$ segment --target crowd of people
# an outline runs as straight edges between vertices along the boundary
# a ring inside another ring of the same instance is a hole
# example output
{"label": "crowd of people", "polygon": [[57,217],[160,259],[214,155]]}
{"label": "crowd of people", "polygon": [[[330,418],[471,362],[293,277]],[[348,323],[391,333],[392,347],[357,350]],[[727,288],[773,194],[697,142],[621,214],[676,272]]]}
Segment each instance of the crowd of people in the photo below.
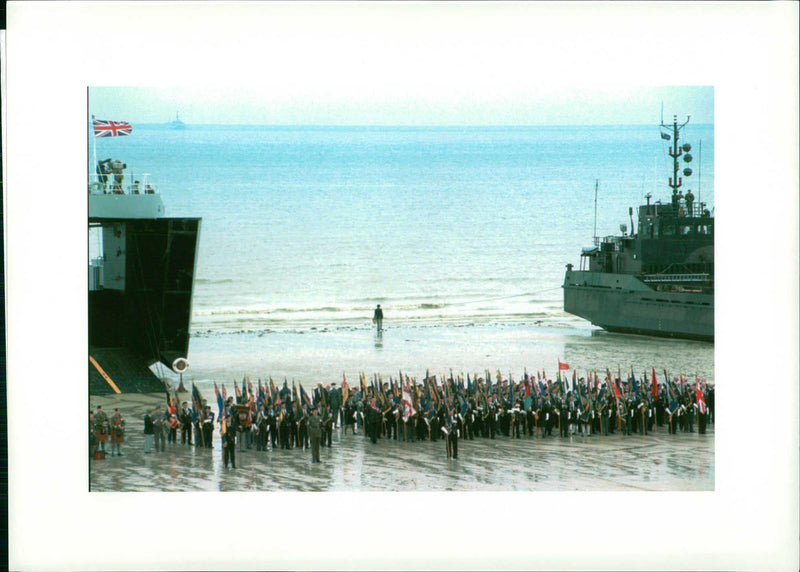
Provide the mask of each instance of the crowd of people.
{"label": "crowd of people", "polygon": [[[448,457],[458,458],[458,439],[538,438],[578,436],[586,438],[593,436],[647,434],[665,426],[668,433],[691,432],[705,433],[707,424],[714,422],[714,386],[696,377],[692,383],[683,375],[657,380],[654,368],[651,376],[614,376],[607,370],[602,383],[595,372],[579,378],[574,369],[571,380],[560,371],[555,382],[542,373],[530,377],[526,372],[520,382],[497,374],[493,380],[488,370],[483,377],[426,375],[422,382],[402,375],[385,381],[376,374],[369,383],[362,373],[358,384],[350,387],[343,375],[342,385],[320,383],[310,392],[293,382],[278,388],[273,381],[255,386],[248,378],[234,385],[235,395],[228,396],[226,387],[215,386],[217,414],[193,382],[191,401],[179,402],[177,390],[167,390],[165,408],[158,407],[144,415],[145,453],[164,451],[168,443],[180,443],[212,449],[215,429],[219,432],[224,464],[235,468],[235,449],[312,449],[312,460],[319,461],[319,447],[331,447],[333,430],[341,428],[342,436],[361,434],[375,444],[379,438],[403,441],[445,441]],[[101,451],[110,437],[118,455],[124,435],[124,421],[117,409],[109,420],[99,407],[90,417],[90,433]]]}

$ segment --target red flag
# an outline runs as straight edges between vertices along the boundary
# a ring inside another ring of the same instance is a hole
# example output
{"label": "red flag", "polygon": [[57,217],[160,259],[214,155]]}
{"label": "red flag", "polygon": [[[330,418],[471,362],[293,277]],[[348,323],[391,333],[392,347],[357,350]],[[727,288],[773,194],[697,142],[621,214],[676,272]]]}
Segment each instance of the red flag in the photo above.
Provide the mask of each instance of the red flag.
{"label": "red flag", "polygon": [[558,362],[558,370],[563,371],[568,371],[570,368],[568,364],[566,363],[562,363],[559,359]]}
{"label": "red flag", "polygon": [[652,393],[655,398],[658,398],[658,384],[657,380],[656,373],[653,366],[652,371],[652,385],[653,383]]}
{"label": "red flag", "polygon": [[700,387],[699,378],[696,382],[696,400],[698,408],[701,413],[706,413],[707,408],[704,400],[703,393]]}

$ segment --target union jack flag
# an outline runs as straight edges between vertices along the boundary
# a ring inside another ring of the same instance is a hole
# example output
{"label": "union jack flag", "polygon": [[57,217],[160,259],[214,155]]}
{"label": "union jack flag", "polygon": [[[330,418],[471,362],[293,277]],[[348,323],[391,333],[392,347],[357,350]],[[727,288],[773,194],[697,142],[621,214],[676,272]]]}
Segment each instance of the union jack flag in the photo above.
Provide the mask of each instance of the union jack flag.
{"label": "union jack flag", "polygon": [[95,137],[105,137],[126,136],[131,134],[132,130],[132,126],[127,122],[119,122],[107,120],[98,120],[93,118],[93,126]]}

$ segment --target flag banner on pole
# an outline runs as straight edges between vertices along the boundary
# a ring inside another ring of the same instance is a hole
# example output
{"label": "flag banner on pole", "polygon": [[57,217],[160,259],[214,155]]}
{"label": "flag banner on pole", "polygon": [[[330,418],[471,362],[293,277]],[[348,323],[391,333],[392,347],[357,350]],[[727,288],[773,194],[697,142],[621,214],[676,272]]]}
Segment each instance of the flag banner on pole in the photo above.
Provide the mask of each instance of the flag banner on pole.
{"label": "flag banner on pole", "polygon": [[126,122],[93,119],[93,127],[95,137],[108,137],[125,136],[130,135],[132,131],[132,127],[130,123]]}
{"label": "flag banner on pole", "polygon": [[652,395],[656,398],[658,398],[658,383],[655,370],[653,366],[651,369],[652,373]]}
{"label": "flag banner on pole", "polygon": [[409,391],[408,387],[404,387],[402,391],[403,411],[403,419],[406,423],[410,417],[416,414],[416,410],[414,409],[413,402],[411,395]]}
{"label": "flag banner on pole", "polygon": [[561,371],[567,371],[570,369],[569,365],[558,360],[558,369]]}
{"label": "flag banner on pole", "polygon": [[696,383],[696,402],[700,413],[705,414],[707,410],[707,407],[704,398],[703,393],[700,387],[699,379]]}

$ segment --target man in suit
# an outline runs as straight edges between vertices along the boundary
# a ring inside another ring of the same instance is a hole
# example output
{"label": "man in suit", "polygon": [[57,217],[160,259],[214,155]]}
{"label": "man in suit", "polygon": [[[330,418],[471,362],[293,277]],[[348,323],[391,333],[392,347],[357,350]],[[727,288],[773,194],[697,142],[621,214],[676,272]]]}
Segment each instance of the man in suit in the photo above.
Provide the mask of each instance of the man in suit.
{"label": "man in suit", "polygon": [[458,458],[458,440],[460,433],[460,414],[455,414],[452,409],[448,411],[446,426],[448,430],[447,437],[449,445],[449,454],[451,458],[456,459]]}
{"label": "man in suit", "polygon": [[336,382],[331,383],[332,387],[329,392],[330,413],[334,427],[341,427],[344,422],[339,420],[340,412],[342,404],[342,392],[341,388],[338,388]]}
{"label": "man in suit", "polygon": [[233,402],[233,398],[229,396],[226,406],[225,414],[228,419],[224,420],[220,419],[220,423],[226,423],[226,438],[222,451],[224,468],[228,468],[229,461],[233,469],[236,469],[235,460],[235,445],[237,432],[239,424],[238,408]]}
{"label": "man in suit", "polygon": [[180,421],[182,445],[186,444],[191,445],[192,416],[192,412],[187,402],[183,402],[180,414]]}
{"label": "man in suit", "polygon": [[203,442],[206,448],[213,448],[212,444],[214,421],[215,415],[210,406],[206,405],[205,408],[203,423]]}

